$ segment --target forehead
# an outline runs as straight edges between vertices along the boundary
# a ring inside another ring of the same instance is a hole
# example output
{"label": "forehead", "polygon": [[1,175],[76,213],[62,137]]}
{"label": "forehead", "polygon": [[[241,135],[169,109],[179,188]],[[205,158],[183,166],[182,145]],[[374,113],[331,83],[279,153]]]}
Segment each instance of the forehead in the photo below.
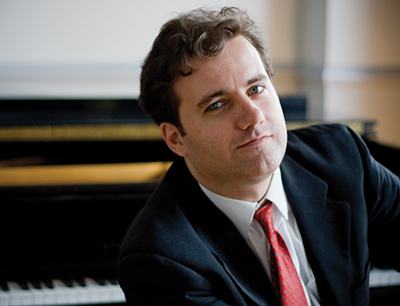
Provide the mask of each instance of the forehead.
{"label": "forehead", "polygon": [[264,66],[258,52],[250,42],[244,36],[236,36],[228,41],[225,47],[217,56],[210,58],[192,58],[193,73],[188,76],[182,76],[175,79],[174,86],[174,90],[181,102],[187,99],[193,99],[198,95],[204,95],[208,92],[223,91],[228,91],[239,86],[245,86],[249,80],[253,79],[261,74],[266,74]]}

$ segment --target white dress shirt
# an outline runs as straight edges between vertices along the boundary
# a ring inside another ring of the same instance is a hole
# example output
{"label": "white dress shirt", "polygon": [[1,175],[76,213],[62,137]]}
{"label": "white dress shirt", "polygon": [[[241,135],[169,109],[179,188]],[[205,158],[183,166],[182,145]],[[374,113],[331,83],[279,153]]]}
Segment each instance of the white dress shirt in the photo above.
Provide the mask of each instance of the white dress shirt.
{"label": "white dress shirt", "polygon": [[275,230],[279,232],[286,244],[302,283],[308,304],[314,306],[320,305],[318,293],[314,275],[308,262],[305,252],[301,236],[294,216],[286,197],[281,177],[280,167],[272,175],[270,186],[264,198],[259,202],[251,202],[228,198],[224,197],[212,192],[200,184],[200,187],[207,196],[234,224],[246,241],[264,268],[269,278],[271,279],[269,263],[269,244],[266,236],[260,224],[253,218],[255,213],[263,204],[266,199],[270,200],[273,204],[273,212],[274,226]]}

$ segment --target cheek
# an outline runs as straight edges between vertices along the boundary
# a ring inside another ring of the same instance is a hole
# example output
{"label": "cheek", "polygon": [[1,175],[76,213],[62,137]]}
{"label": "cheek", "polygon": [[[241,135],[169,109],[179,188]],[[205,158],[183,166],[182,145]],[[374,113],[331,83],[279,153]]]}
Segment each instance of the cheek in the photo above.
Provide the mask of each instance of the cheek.
{"label": "cheek", "polygon": [[[222,159],[225,154],[224,152],[225,144],[222,137],[219,133],[214,132],[205,133],[203,129],[203,131],[191,131],[190,137],[185,140],[185,144],[189,155],[197,160],[213,160]],[[186,135],[189,136],[189,133]]]}
{"label": "cheek", "polygon": [[190,121],[188,119],[183,126],[184,126],[187,136],[190,136],[192,145],[196,145],[196,143],[209,146],[210,145],[221,143],[226,139],[226,132],[224,128],[225,125],[219,123],[217,124],[208,121],[196,120],[194,119]]}
{"label": "cheek", "polygon": [[263,110],[264,115],[271,121],[281,121],[283,117],[283,111],[279,100],[278,99],[274,99],[267,103],[265,104]]}

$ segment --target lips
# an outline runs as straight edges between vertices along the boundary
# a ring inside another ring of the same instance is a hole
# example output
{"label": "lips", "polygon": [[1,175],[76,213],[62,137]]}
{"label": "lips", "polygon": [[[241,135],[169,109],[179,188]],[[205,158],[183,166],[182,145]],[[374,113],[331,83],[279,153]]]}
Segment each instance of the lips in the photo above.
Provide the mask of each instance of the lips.
{"label": "lips", "polygon": [[264,142],[265,141],[272,136],[267,135],[263,135],[258,137],[249,139],[243,142],[243,144],[239,145],[238,148],[247,148],[257,146]]}

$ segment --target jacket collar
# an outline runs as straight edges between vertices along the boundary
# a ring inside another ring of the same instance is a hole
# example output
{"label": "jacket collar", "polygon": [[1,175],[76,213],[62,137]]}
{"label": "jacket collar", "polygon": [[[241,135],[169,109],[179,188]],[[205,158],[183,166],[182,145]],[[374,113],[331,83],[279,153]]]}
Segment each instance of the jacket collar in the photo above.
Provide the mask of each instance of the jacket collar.
{"label": "jacket collar", "polygon": [[322,304],[350,305],[349,270],[350,230],[350,208],[347,202],[333,201],[328,198],[328,187],[327,183],[303,167],[286,154],[281,166],[283,182],[288,199],[291,206],[301,233],[308,260],[316,278],[318,289]]}

